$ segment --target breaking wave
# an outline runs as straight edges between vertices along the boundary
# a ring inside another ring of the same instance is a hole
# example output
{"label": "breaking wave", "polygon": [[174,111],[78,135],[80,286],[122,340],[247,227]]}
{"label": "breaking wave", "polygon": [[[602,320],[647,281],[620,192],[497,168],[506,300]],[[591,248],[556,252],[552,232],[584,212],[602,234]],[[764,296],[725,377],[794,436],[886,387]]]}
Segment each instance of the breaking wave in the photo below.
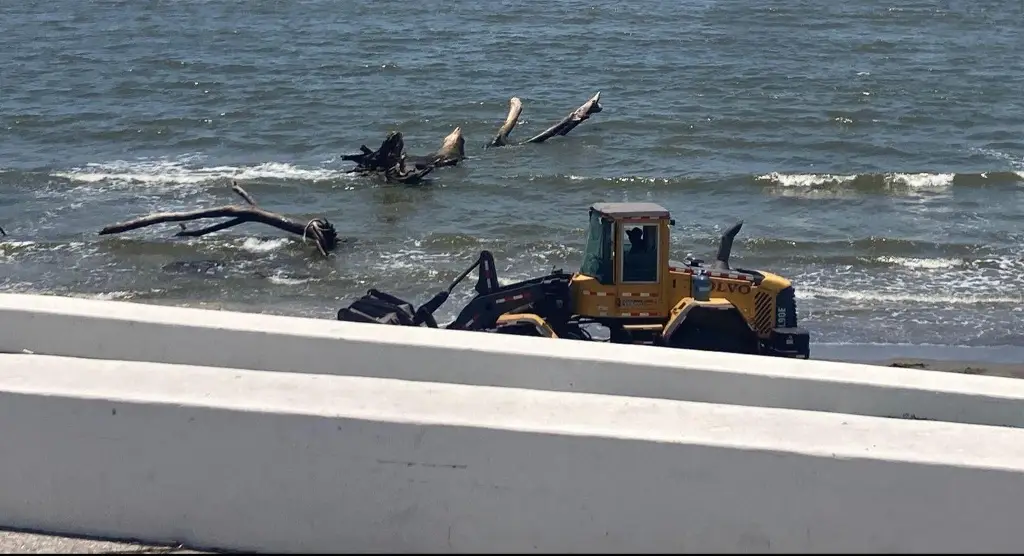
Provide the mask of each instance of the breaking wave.
{"label": "breaking wave", "polygon": [[1024,182],[1024,172],[1002,171],[998,172],[968,173],[874,173],[870,174],[788,173],[773,172],[755,177],[755,182],[781,187],[804,188],[824,188],[837,187],[866,192],[880,191],[944,189],[953,186],[983,186],[1020,183]]}
{"label": "breaking wave", "polygon": [[954,258],[919,258],[888,256],[881,256],[874,259],[875,262],[912,269],[951,269],[965,265],[964,259]]}
{"label": "breaking wave", "polygon": [[65,179],[75,183],[131,186],[144,185],[192,185],[216,182],[232,179],[243,180],[295,180],[321,182],[344,179],[348,176],[345,171],[322,167],[301,167],[290,163],[268,162],[245,166],[218,165],[214,166],[202,166],[200,156],[185,156],[174,159],[144,159],[132,161],[120,160],[101,163],[92,163],[62,171],[53,172],[51,176]]}
{"label": "breaking wave", "polygon": [[904,291],[868,291],[837,288],[808,286],[797,290],[797,297],[801,299],[829,299],[874,305],[878,303],[888,303],[948,305],[1012,304],[1024,302],[1024,298],[1002,295],[981,295],[973,293],[937,293],[933,294]]}
{"label": "breaking wave", "polygon": [[277,250],[293,243],[293,239],[287,238],[263,239],[248,237],[241,241],[241,248],[252,253],[265,253]]}
{"label": "breaking wave", "polygon": [[510,174],[501,177],[505,179],[549,184],[562,183],[572,187],[603,188],[620,188],[633,186],[672,189],[690,189],[750,185],[798,190],[846,191],[868,193],[912,193],[916,191],[946,190],[951,187],[980,187],[1004,185],[1024,185],[1024,171],[995,171],[972,173],[936,172],[836,173],[799,173],[773,172],[755,175],[676,176],[650,175],[596,176],[578,174]]}

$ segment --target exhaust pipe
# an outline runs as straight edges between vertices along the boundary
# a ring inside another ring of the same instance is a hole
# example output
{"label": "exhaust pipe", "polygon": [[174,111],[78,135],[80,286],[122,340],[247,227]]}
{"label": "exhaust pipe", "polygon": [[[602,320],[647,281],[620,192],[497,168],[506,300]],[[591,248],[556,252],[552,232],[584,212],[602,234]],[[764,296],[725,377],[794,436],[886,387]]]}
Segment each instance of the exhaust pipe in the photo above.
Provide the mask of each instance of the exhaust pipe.
{"label": "exhaust pipe", "polygon": [[718,270],[729,270],[729,260],[735,236],[739,233],[744,221],[741,220],[724,232],[721,238],[719,248],[714,265],[714,268]]}

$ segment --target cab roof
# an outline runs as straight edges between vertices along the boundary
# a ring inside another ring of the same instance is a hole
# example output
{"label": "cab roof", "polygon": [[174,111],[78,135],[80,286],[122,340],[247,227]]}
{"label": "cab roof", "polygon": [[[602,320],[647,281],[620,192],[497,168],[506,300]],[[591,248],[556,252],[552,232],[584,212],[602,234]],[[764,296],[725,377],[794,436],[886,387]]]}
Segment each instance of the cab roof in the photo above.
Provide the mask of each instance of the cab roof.
{"label": "cab roof", "polygon": [[590,209],[613,218],[633,216],[664,218],[669,218],[669,211],[663,207],[655,203],[647,202],[623,202],[619,203],[594,203]]}

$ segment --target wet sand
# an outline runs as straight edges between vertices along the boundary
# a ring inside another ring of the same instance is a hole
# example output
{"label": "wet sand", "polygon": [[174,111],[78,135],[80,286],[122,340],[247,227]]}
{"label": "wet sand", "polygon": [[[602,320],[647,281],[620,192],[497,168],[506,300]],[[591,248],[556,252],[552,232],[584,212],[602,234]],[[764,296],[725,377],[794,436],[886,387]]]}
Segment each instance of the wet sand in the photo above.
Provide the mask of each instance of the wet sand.
{"label": "wet sand", "polygon": [[893,358],[885,361],[869,363],[883,366],[906,368],[965,374],[1015,378],[1024,378],[1024,364],[996,363],[980,361],[952,361],[911,358]]}
{"label": "wet sand", "polygon": [[823,344],[812,347],[812,359],[936,371],[988,376],[1024,378],[1024,349],[1012,346],[994,347],[931,346],[924,345]]}

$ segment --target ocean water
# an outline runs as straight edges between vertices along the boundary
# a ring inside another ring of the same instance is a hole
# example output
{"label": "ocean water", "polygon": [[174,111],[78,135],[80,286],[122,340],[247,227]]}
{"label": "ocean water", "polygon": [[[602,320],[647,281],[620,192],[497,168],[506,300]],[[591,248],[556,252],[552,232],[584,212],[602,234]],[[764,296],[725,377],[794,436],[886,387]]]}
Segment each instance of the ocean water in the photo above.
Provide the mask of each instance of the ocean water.
{"label": "ocean water", "polygon": [[[945,345],[1003,350],[1024,346],[1024,3],[983,1],[847,2],[635,1],[490,2],[446,1],[98,1],[0,4],[0,228],[0,291],[48,293],[331,318],[342,304],[374,286],[422,303],[489,248],[505,282],[579,264],[588,205],[601,201],[655,201],[674,213],[673,256],[712,259],[721,231],[739,219],[745,220],[732,257],[735,265],[776,271],[794,280],[800,315],[815,344]],[[197,239],[174,238],[174,224],[98,237],[102,226],[151,212],[196,209],[237,202],[229,187],[235,179],[265,208],[303,220],[326,216],[348,241],[326,260],[300,238],[254,223]],[[407,186],[351,175],[341,155],[376,146],[390,130],[402,130],[410,154],[426,154],[458,125],[465,131],[468,158],[459,167],[436,170],[427,184]],[[522,98],[525,110],[512,138],[525,139],[561,118],[599,90],[604,110],[568,134],[543,144],[483,149],[503,120],[512,95]],[[468,283],[442,311],[449,318],[471,294]]]}

